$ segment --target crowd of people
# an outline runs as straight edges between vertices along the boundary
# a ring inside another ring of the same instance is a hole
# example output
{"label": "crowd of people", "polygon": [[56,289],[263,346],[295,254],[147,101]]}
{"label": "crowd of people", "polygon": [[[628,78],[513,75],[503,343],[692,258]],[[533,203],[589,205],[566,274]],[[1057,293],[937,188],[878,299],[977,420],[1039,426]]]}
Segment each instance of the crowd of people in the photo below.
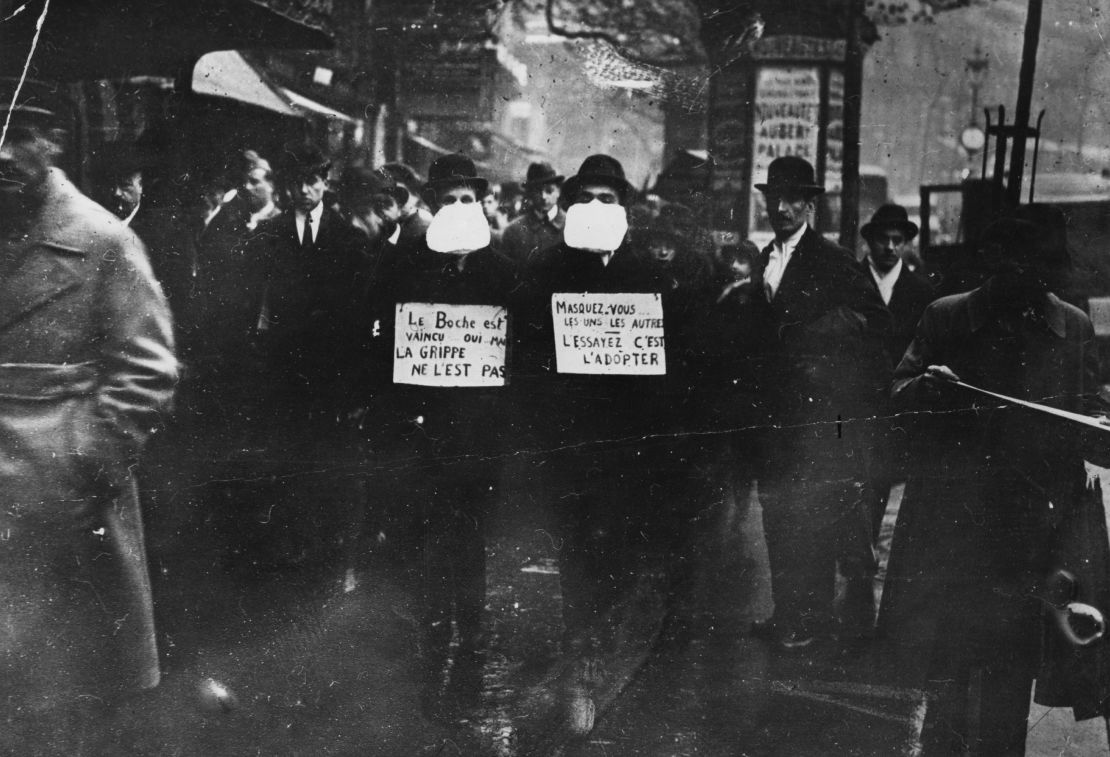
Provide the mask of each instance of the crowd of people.
{"label": "crowd of people", "polygon": [[[160,444],[181,461],[174,481],[147,482],[157,520],[160,492],[189,490],[194,511],[222,516],[228,557],[283,566],[339,560],[350,583],[361,555],[384,544],[419,575],[423,664],[439,671],[452,643],[464,654],[480,654],[484,643],[485,541],[508,461],[523,452],[541,462],[558,528],[565,647],[587,685],[605,651],[618,644],[616,609],[647,567],[663,568],[676,598],[686,590],[700,527],[729,494],[746,499],[754,481],[762,510],[775,610],[749,631],[781,655],[806,655],[832,644],[853,653],[871,645],[890,652],[889,682],[935,689],[926,734],[937,743],[977,738],[983,754],[1021,754],[1030,687],[1042,663],[1042,588],[1060,548],[1054,538],[1085,497],[1084,459],[1099,461],[1101,438],[970,392],[962,383],[1080,413],[1097,412],[1097,355],[1089,319],[1051,293],[1054,231],[1041,218],[1007,217],[990,224],[977,247],[983,275],[977,288],[943,298],[904,258],[918,229],[901,207],[885,205],[860,229],[869,251],[863,262],[812,228],[821,185],[805,159],[780,156],[760,184],[775,240],[762,252],[749,242],[716,251],[699,223],[698,208],[645,203],[610,155],[588,155],[570,177],[541,162],[528,167],[517,212],[462,153],[435,159],[425,180],[405,164],[351,168],[335,178],[328,158],[313,144],[290,144],[272,159],[246,150],[198,204],[153,201],[141,160],[132,150],[105,154],[98,174],[103,210],[81,196],[51,163],[57,147],[47,126],[56,109],[37,103],[11,109],[16,125],[3,146],[0,413],[6,462],[4,561],[30,624],[65,591],[115,603],[106,628],[89,629],[90,610],[50,629],[51,669],[102,667],[72,684],[80,690],[152,686],[158,676],[132,463],[146,434],[162,427]],[[664,370],[574,371],[561,356],[568,325],[554,316],[553,302],[569,293],[615,305],[633,296],[659,303]],[[397,372],[414,303],[504,315],[504,348],[487,381],[410,381]],[[907,482],[880,610],[875,604],[876,541],[893,483]],[[261,507],[274,527],[252,533],[240,516]],[[52,583],[27,565],[42,564],[76,578]],[[112,559],[71,562],[72,551],[109,551]],[[975,683],[979,723],[969,727],[968,689]],[[42,472],[54,453],[78,470]],[[23,656],[6,663],[34,685]],[[31,502],[81,503],[46,513]]]}

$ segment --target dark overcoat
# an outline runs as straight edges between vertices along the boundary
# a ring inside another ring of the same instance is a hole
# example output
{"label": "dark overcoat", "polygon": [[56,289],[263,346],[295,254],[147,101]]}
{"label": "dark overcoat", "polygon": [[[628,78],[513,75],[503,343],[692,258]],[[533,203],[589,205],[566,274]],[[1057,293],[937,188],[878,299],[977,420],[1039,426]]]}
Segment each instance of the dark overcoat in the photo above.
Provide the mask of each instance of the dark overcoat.
{"label": "dark overcoat", "polygon": [[302,251],[293,213],[286,213],[260,224],[252,244],[260,248],[256,255],[265,271],[264,295],[260,322],[260,344],[277,403],[302,405],[307,402],[328,411],[348,408],[352,401],[353,382],[370,334],[370,324],[365,322],[363,304],[368,242],[362,234],[331,209],[324,208],[312,251]]}
{"label": "dark overcoat", "polygon": [[[883,344],[890,327],[890,316],[872,282],[861,272],[851,252],[832,243],[809,227],[798,242],[773,300],[765,302],[763,276],[772,247],[764,248],[753,273],[756,299],[766,311],[762,318],[768,329],[758,360],[766,423],[785,431],[768,439],[769,474],[790,479],[798,475],[815,475],[820,465],[832,475],[846,475],[843,454],[825,454],[835,447],[849,452],[849,445],[834,440],[854,441],[860,428],[859,420],[875,413],[890,377]],[[843,423],[837,432],[838,417]]]}
{"label": "dark overcoat", "polygon": [[122,223],[83,195],[57,170],[50,171],[45,202],[25,239],[0,240],[0,603],[0,648],[3,652],[0,685],[7,701],[34,708],[89,695],[100,697],[151,687],[159,682],[149,578],[133,470],[139,451],[149,434],[160,426],[177,378],[170,314],[139,240]]}
{"label": "dark overcoat", "polygon": [[1009,328],[993,313],[983,288],[937,300],[926,309],[913,341],[896,370],[893,394],[903,411],[918,413],[910,458],[913,462],[896,526],[879,620],[880,631],[893,653],[894,668],[908,684],[921,686],[930,660],[941,643],[981,662],[1029,671],[1038,663],[1042,582],[1052,567],[1053,539],[1085,484],[1084,457],[1093,454],[1072,425],[951,387],[941,401],[928,401],[922,376],[929,365],[946,365],[969,385],[1075,412],[1089,412],[1097,387],[1097,357],[1091,323],[1081,311],[1048,294],[1042,317],[1025,317]]}

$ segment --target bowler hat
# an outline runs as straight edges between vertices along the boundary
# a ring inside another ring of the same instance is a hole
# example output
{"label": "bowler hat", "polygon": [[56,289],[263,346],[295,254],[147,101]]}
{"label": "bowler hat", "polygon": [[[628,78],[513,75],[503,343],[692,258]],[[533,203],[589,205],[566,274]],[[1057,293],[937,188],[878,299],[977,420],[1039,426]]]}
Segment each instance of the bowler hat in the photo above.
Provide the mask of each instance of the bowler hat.
{"label": "bowler hat", "polygon": [[399,204],[403,204],[407,200],[408,192],[403,188],[398,186],[391,176],[380,169],[372,169],[362,166],[350,167],[344,174],[341,183],[342,194],[348,200],[365,200],[375,196],[387,196],[392,198]]}
{"label": "bowler hat", "polygon": [[894,204],[884,204],[877,209],[870,220],[860,230],[860,234],[863,238],[867,239],[871,233],[884,229],[893,228],[900,230],[904,235],[907,241],[914,239],[919,231],[918,226],[909,220],[907,211],[904,207]]}
{"label": "bowler hat", "polygon": [[423,187],[424,192],[439,191],[445,188],[455,186],[468,186],[474,188],[477,194],[484,195],[488,189],[488,181],[478,176],[474,161],[462,153],[455,153],[438,157],[429,168],[429,178]]}
{"label": "bowler hat", "polygon": [[755,185],[756,189],[764,193],[773,192],[800,192],[805,194],[816,195],[824,193],[826,188],[816,183],[814,168],[808,161],[796,156],[783,156],[772,161],[768,169],[767,182]]}
{"label": "bowler hat", "polygon": [[534,189],[544,185],[553,183],[561,185],[565,178],[563,175],[558,175],[552,165],[546,162],[537,162],[529,165],[526,175],[526,180],[523,185],[525,189]]}
{"label": "bowler hat", "polygon": [[568,179],[564,185],[562,194],[572,202],[575,195],[582,185],[595,184],[608,186],[618,191],[621,197],[622,204],[626,204],[628,196],[633,190],[632,185],[626,180],[623,168],[620,162],[608,155],[596,154],[586,158],[581,165],[576,175]]}

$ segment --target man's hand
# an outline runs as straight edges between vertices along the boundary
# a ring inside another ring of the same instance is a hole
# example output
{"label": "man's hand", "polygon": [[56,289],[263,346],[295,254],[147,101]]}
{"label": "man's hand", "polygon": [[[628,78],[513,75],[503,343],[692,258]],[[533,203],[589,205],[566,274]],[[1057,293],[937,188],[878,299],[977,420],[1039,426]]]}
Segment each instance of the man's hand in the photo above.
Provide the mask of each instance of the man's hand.
{"label": "man's hand", "polygon": [[926,368],[924,376],[927,381],[949,383],[961,381],[960,379],[951,369],[946,366],[940,365],[931,365]]}
{"label": "man's hand", "polygon": [[922,376],[921,389],[924,398],[930,400],[937,400],[941,398],[948,386],[961,379],[947,366],[939,365],[929,365]]}

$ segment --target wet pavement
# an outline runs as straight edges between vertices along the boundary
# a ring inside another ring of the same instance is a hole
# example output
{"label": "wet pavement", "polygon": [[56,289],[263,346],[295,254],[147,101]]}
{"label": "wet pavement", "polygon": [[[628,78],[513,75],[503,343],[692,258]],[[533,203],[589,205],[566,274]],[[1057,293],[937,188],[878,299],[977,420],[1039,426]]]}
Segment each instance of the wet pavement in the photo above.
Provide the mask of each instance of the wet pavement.
{"label": "wet pavement", "polygon": [[[56,750],[48,732],[22,754],[148,755],[462,755],[599,757],[603,755],[912,755],[923,712],[919,697],[870,682],[861,659],[832,648],[796,657],[778,655],[746,632],[752,620],[771,614],[769,580],[757,498],[728,500],[702,524],[692,588],[673,609],[665,606],[661,572],[646,569],[636,589],[615,612],[619,638],[588,691],[574,689],[575,660],[560,655],[561,623],[556,539],[543,503],[519,492],[497,517],[488,546],[487,644],[478,655],[463,655],[455,642],[447,664],[430,672],[424,665],[409,569],[395,560],[371,556],[349,574],[342,562],[278,567],[227,560],[224,543],[199,541],[186,550],[153,556],[165,674],[161,687],[95,719],[76,749]],[[1106,752],[1106,733],[1102,722],[1072,723],[1070,713],[1033,706],[1028,755],[1083,755]]]}

